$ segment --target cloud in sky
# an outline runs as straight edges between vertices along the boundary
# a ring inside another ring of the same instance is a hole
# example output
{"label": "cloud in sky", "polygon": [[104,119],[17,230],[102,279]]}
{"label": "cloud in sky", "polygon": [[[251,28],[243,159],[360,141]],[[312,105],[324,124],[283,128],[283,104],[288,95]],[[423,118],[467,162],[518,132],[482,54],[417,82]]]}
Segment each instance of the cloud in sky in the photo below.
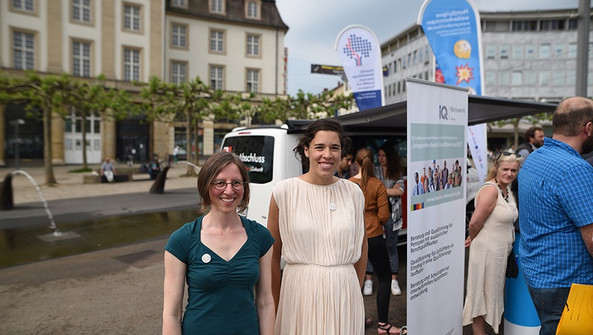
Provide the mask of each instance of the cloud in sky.
{"label": "cloud in sky", "polygon": [[[336,38],[342,29],[353,24],[361,24],[371,29],[376,35],[380,43],[385,42],[403,30],[415,24],[420,9],[424,0],[367,0],[363,1],[345,0],[277,0],[276,4],[284,22],[290,27],[285,39],[285,45],[288,49],[288,93],[294,96],[299,89],[306,92],[319,93],[325,88],[334,88],[341,79],[337,76],[314,74],[310,74],[310,64],[341,65],[335,47]],[[500,11],[577,8],[579,0],[496,0],[474,0],[474,5],[481,11]]]}

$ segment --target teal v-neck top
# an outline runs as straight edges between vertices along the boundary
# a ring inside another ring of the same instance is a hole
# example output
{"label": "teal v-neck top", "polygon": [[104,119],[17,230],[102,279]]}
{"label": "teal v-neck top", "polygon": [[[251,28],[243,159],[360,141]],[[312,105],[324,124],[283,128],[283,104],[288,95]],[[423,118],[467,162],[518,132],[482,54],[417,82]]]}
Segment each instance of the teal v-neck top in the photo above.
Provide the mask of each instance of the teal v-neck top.
{"label": "teal v-neck top", "polygon": [[273,245],[274,240],[267,228],[256,222],[241,216],[241,220],[247,235],[247,241],[229,261],[223,259],[201,242],[201,236],[202,216],[191,222],[187,223],[172,234],[165,248],[170,253],[187,265],[186,281],[188,286],[188,302],[182,323],[182,334],[259,334],[259,326],[254,294],[254,287],[259,278],[259,260],[269,249]]}

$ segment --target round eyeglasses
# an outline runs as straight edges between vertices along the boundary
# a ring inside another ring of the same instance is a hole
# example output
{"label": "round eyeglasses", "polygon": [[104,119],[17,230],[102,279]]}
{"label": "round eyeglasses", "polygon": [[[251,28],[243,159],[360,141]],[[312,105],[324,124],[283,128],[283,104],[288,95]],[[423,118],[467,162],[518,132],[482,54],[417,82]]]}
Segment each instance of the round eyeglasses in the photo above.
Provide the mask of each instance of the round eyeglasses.
{"label": "round eyeglasses", "polygon": [[229,184],[230,184],[233,190],[238,191],[243,190],[245,185],[244,181],[240,180],[234,180],[230,182],[226,182],[222,180],[216,180],[212,182],[213,187],[217,190],[222,191],[224,191]]}

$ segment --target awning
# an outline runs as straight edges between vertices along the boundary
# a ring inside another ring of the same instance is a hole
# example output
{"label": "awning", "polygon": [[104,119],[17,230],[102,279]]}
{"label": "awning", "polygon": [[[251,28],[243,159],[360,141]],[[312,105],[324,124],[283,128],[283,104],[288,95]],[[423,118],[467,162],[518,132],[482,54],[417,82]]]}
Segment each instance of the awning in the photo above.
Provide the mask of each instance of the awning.
{"label": "awning", "polygon": [[[468,115],[468,124],[471,125],[532,115],[543,113],[553,113],[556,106],[555,104],[516,100],[470,95],[468,99],[469,108]],[[354,132],[358,134],[375,133],[405,134],[407,126],[407,101],[402,101],[397,103],[363,111],[335,117],[345,128],[348,133]],[[289,133],[301,133],[312,120],[288,120]]]}

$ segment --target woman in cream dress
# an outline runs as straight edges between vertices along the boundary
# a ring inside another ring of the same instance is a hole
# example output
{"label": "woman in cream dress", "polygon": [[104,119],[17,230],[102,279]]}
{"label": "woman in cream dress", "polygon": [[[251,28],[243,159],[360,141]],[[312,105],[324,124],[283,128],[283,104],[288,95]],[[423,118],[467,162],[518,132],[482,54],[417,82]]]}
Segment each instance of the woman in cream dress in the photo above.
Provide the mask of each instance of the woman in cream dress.
{"label": "woman in cream dress", "polygon": [[[333,175],[341,158],[341,153],[346,143],[340,124],[333,120],[323,119],[314,122],[310,125],[295,150],[309,166],[309,171],[303,175],[282,181],[275,186],[272,196],[268,221],[268,227],[274,238],[272,272],[272,288],[277,308],[276,334],[326,334],[359,335],[364,333],[364,306],[361,287],[367,261],[364,216],[364,197],[358,185]],[[281,258],[286,262],[281,276],[280,263]]]}
{"label": "woman in cream dress", "polygon": [[497,335],[504,307],[504,293],[505,273],[507,258],[511,250],[514,239],[514,223],[518,216],[515,199],[510,189],[510,185],[516,178],[521,158],[517,157],[514,153],[504,152],[497,158],[488,174],[488,180],[480,189],[475,199],[475,211],[470,221],[469,228],[469,236],[466,241],[466,247],[470,246],[467,285],[467,293],[463,313],[463,325],[472,324],[473,335],[485,335],[485,321],[489,324]]}

